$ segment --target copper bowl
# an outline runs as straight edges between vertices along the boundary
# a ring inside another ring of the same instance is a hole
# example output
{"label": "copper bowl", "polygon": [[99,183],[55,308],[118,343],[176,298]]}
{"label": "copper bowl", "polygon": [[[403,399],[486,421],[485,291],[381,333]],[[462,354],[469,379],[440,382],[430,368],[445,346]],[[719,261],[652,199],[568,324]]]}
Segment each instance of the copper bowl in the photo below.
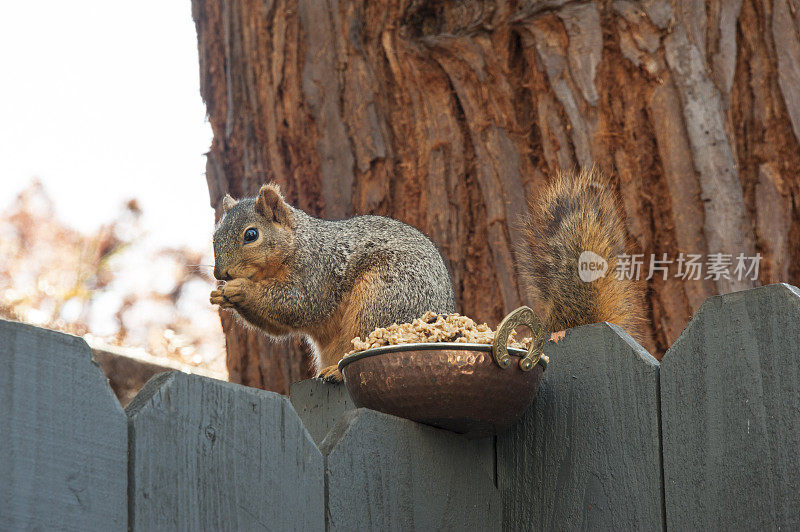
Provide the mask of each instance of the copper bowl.
{"label": "copper bowl", "polygon": [[[536,395],[548,358],[540,353],[542,342],[535,342],[530,352],[520,349],[508,348],[504,345],[514,325],[514,315],[528,309],[524,306],[508,316],[499,327],[495,345],[458,343],[422,343],[394,345],[370,349],[345,357],[338,364],[351,398],[357,407],[365,407],[477,438],[497,434],[512,425],[525,411]],[[535,334],[543,336],[542,331],[531,326]]]}

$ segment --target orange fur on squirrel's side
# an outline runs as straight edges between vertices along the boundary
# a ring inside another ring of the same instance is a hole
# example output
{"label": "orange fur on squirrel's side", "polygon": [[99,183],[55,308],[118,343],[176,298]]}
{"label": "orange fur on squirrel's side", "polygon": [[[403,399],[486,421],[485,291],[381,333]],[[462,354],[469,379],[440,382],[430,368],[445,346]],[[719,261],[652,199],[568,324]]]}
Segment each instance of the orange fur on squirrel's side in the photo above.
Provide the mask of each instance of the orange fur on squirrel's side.
{"label": "orange fur on squirrel's side", "polygon": [[[645,324],[644,289],[642,283],[635,280],[617,279],[618,256],[631,253],[624,224],[618,210],[616,196],[598,170],[594,169],[577,172],[561,172],[540,196],[529,202],[529,215],[525,225],[525,233],[529,248],[522,250],[520,264],[521,273],[537,301],[544,307],[546,325],[551,331],[606,321],[620,326],[639,342],[643,341]],[[584,282],[579,275],[579,258],[584,251],[590,251],[607,260],[608,268],[604,276],[591,282]]]}

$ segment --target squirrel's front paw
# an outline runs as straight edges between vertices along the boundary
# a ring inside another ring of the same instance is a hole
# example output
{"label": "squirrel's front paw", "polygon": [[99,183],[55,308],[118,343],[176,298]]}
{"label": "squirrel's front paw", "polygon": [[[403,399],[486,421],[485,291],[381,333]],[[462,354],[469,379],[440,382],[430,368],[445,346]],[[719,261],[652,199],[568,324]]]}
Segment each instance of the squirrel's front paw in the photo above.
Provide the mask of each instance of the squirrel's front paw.
{"label": "squirrel's front paw", "polygon": [[317,375],[316,378],[320,379],[326,382],[337,383],[342,382],[343,377],[336,365],[332,365],[322,369]]}
{"label": "squirrel's front paw", "polygon": [[225,299],[221,290],[218,289],[211,292],[209,300],[211,304],[218,305],[223,308],[228,308],[233,305]]}
{"label": "squirrel's front paw", "polygon": [[212,291],[210,295],[210,303],[219,305],[224,308],[232,307],[239,303],[243,302],[246,296],[246,288],[247,284],[253,282],[248,279],[242,278],[235,278],[227,282],[216,290]]}
{"label": "squirrel's front paw", "polygon": [[225,283],[221,288],[222,295],[224,299],[233,304],[240,303],[245,300],[247,284],[253,282],[248,279],[242,278],[236,278]]}

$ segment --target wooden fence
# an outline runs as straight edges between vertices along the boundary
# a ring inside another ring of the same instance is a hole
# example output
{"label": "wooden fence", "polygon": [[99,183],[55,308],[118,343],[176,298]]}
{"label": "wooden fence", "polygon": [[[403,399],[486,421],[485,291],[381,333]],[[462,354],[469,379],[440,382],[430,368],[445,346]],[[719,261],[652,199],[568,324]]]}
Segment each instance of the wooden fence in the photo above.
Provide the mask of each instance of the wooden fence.
{"label": "wooden fence", "polygon": [[604,323],[571,330],[561,342],[546,346],[551,360],[536,400],[520,423],[498,438],[470,441],[457,435],[365,409],[354,408],[342,386],[306,381],[292,387],[291,398],[176,371],[155,376],[123,412],[82,339],[17,323],[0,320],[0,530],[41,529],[80,530],[254,530],[449,529],[498,530],[601,528],[621,529],[800,528],[800,290],[783,284],[708,299],[660,364],[618,327]]}

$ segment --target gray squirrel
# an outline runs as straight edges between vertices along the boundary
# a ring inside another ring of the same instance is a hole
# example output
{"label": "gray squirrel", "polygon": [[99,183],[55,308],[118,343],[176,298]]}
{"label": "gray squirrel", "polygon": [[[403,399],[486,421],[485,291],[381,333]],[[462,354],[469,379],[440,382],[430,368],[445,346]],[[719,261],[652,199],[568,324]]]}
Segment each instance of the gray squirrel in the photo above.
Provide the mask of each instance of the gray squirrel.
{"label": "gray squirrel", "polygon": [[315,218],[287,204],[274,184],[261,186],[258,196],[237,201],[227,195],[223,201],[223,215],[214,233],[215,277],[226,283],[211,293],[210,302],[234,310],[247,322],[275,337],[299,333],[310,337],[317,349],[314,360],[318,378],[339,382],[342,378],[336,365],[343,355],[352,348],[351,340],[357,336],[365,337],[374,329],[394,323],[408,322],[430,310],[439,313],[455,313],[454,294],[449,274],[441,256],[432,242],[420,231],[399,221],[379,216],[360,216],[340,221],[328,221]]}

